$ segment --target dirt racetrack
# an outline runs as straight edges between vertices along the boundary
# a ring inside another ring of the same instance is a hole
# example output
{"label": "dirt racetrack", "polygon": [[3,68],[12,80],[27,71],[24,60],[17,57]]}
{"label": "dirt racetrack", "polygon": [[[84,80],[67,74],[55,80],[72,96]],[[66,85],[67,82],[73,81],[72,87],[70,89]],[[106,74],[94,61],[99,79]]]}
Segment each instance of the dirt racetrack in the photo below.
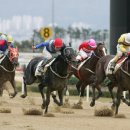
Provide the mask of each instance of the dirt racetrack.
{"label": "dirt racetrack", "polygon": [[[119,110],[120,113],[125,114],[126,118],[103,117],[95,117],[94,114],[94,109],[105,105],[106,106],[110,107],[110,100],[107,99],[107,102],[106,100],[102,102],[101,101],[97,102],[96,107],[93,108],[89,107],[89,103],[85,103],[87,102],[85,100],[83,105],[84,109],[80,109],[60,108],[64,110],[64,113],[62,112],[55,111],[53,102],[51,100],[51,103],[49,107],[49,113],[53,113],[56,117],[44,117],[43,115],[39,116],[25,115],[23,113],[22,108],[40,108],[41,103],[41,99],[40,94],[30,93],[29,93],[27,98],[23,99],[19,98],[20,94],[19,94],[13,99],[9,99],[8,95],[6,93],[1,97],[0,102],[0,108],[9,108],[11,109],[11,113],[0,113],[0,130],[130,130],[130,108],[124,104],[121,104],[121,106]],[[78,97],[70,97],[70,101],[71,105],[75,102],[76,102]],[[68,114],[66,113],[70,111],[74,113]]]}

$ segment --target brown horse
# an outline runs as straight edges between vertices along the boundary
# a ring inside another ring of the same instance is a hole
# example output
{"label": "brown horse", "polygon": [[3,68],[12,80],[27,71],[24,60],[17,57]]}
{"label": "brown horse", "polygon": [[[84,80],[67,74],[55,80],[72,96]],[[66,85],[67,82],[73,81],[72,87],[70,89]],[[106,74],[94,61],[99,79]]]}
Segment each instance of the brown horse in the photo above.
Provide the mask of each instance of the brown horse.
{"label": "brown horse", "polygon": [[[127,101],[122,95],[123,91],[127,91],[127,89],[130,93],[130,85],[129,87],[130,79],[130,58],[128,55],[128,57],[123,63],[119,69],[112,75],[109,75],[108,77],[111,81],[111,82],[108,87],[111,92],[112,95],[112,90],[114,86],[117,86],[116,100],[115,101],[113,96],[112,99],[113,97],[113,102],[116,108],[115,110],[115,114],[118,114],[118,110],[120,103],[121,98],[125,104],[126,103],[129,107],[130,103],[130,102]],[[103,81],[107,76],[106,77],[106,72],[105,72],[110,60],[114,57],[110,55],[109,55],[107,56],[106,56],[100,59],[97,64],[96,69],[96,84],[101,84]],[[93,97],[92,105],[93,104],[95,104],[95,97]]]}
{"label": "brown horse", "polygon": [[[97,46],[96,50],[93,53],[90,58],[87,59],[83,61],[84,62],[80,64],[78,68],[79,69],[72,67],[72,71],[73,73],[79,80],[76,85],[76,87],[78,91],[80,94],[80,99],[78,103],[82,104],[82,99],[84,96],[84,94],[86,86],[92,84],[95,80],[95,71],[96,65],[99,59],[104,56],[106,55],[106,51],[105,44],[103,43],[98,43]],[[97,97],[97,98],[101,96],[102,94],[100,87],[97,85],[96,87],[99,93]],[[93,93],[95,94],[94,90],[96,89],[93,89]]]}
{"label": "brown horse", "polygon": [[9,96],[12,98],[13,96],[14,98],[17,93],[16,91],[15,78],[15,69],[18,63],[18,50],[17,48],[13,48],[9,47],[8,52],[8,54],[7,55],[3,55],[0,59],[0,94],[2,97],[4,87],[5,85],[5,83],[10,82],[14,90],[14,92],[12,93],[8,91],[9,92]]}

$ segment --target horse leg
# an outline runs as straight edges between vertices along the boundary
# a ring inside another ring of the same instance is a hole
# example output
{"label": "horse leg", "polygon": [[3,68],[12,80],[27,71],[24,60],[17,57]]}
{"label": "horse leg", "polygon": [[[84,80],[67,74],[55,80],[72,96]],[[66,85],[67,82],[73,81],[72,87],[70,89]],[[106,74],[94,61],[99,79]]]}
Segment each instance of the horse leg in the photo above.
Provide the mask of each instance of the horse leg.
{"label": "horse leg", "polygon": [[10,96],[9,94],[10,98],[11,98],[15,97],[17,93],[16,87],[16,83],[14,79],[11,81],[10,82],[14,90],[14,93],[10,93]]}
{"label": "horse leg", "polygon": [[56,97],[56,91],[53,91],[51,94],[54,102],[58,105],[59,105],[59,102]]}
{"label": "horse leg", "polygon": [[122,101],[127,105],[130,106],[130,90],[127,92],[129,92],[128,97],[129,100],[126,99],[123,95],[123,93],[121,97]]}
{"label": "horse leg", "polygon": [[130,90],[127,91],[129,92],[128,97],[129,101],[128,106],[130,106]]}
{"label": "horse leg", "polygon": [[88,84],[84,83],[82,83],[81,87],[80,85],[81,89],[80,98],[78,104],[82,105],[83,104],[83,100],[85,89]]}
{"label": "horse leg", "polygon": [[48,111],[48,107],[50,102],[50,95],[51,93],[49,88],[47,88],[46,97],[46,104],[45,111],[45,115]]}
{"label": "horse leg", "polygon": [[27,89],[26,84],[25,77],[23,77],[22,84],[22,93],[21,97],[24,98],[27,96]]}
{"label": "horse leg", "polygon": [[95,99],[96,101],[95,94],[95,85],[93,83],[92,88],[92,100],[90,104],[91,107],[95,106]]}
{"label": "horse leg", "polygon": [[43,84],[40,84],[38,85],[39,89],[40,92],[42,97],[43,103],[41,107],[43,109],[45,109],[46,103],[44,94],[43,90],[44,86],[41,85]]}
{"label": "horse leg", "polygon": [[112,109],[115,108],[115,104],[113,92],[114,85],[113,84],[109,84],[108,87],[108,89],[110,93],[112,100],[112,106],[111,107]]}
{"label": "horse leg", "polygon": [[82,83],[83,82],[79,80],[76,85],[77,90],[80,95],[80,90],[81,92],[80,88]]}
{"label": "horse leg", "polygon": [[63,104],[63,90],[59,90],[58,93],[59,99],[60,101],[59,106],[62,106]]}
{"label": "horse leg", "polygon": [[69,102],[69,91],[67,85],[65,88],[65,101],[66,103]]}
{"label": "horse leg", "polygon": [[128,97],[128,104],[126,105],[130,106],[130,90],[128,90],[128,94],[129,92]]}
{"label": "horse leg", "polygon": [[95,86],[98,91],[98,96],[97,94],[96,100],[100,98],[103,94],[100,87],[98,83],[97,82]]}
{"label": "horse leg", "polygon": [[3,93],[3,88],[0,88],[0,97],[2,97]]}
{"label": "horse leg", "polygon": [[118,87],[117,92],[115,104],[116,109],[115,110],[115,115],[119,114],[118,113],[118,109],[119,107],[122,94],[122,90]]}

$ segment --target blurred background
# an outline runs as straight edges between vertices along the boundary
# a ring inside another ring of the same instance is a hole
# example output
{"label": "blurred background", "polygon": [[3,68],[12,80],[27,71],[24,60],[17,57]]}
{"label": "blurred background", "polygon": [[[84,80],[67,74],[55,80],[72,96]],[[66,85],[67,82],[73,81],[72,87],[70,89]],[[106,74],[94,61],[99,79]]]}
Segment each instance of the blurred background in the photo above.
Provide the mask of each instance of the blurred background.
{"label": "blurred background", "polygon": [[[35,45],[46,40],[54,39],[56,37],[61,37],[66,44],[70,43],[74,49],[77,49],[80,43],[90,38],[94,38],[98,42],[104,42],[108,50],[108,53],[115,54],[116,50],[117,40],[122,33],[130,32],[130,1],[128,0],[18,0],[0,0],[0,32],[5,33],[12,35],[19,49],[20,53],[20,64],[27,64],[32,57],[36,55],[42,55],[42,49],[37,50],[35,53],[31,53],[32,51],[32,45]],[[46,29],[49,29],[47,36],[48,37],[44,36]]]}
{"label": "blurred background", "polygon": [[[52,27],[53,31],[52,30],[53,36],[48,38],[53,40],[53,37],[61,37],[64,41],[66,44],[70,42],[72,42],[72,46],[76,49],[81,42],[90,38],[94,38],[97,42],[99,41],[103,41],[107,44],[108,44],[109,32],[109,13],[110,0],[76,0],[18,0],[20,1],[14,0],[0,0],[0,32],[11,34],[14,38],[17,43],[18,43],[20,51],[32,51],[31,48],[30,43],[33,38],[34,32],[35,34],[35,44],[40,43],[39,39],[40,35],[38,35],[39,31],[42,27]],[[41,41],[46,39],[42,38],[44,39],[40,39]]]}
{"label": "blurred background", "polygon": [[[93,38],[98,42],[104,42],[108,51],[108,54],[115,54],[116,50],[117,40],[122,33],[130,32],[130,0],[0,0],[0,32],[12,35],[15,41],[15,42],[19,49],[19,66],[17,69],[17,77],[16,75],[17,80],[21,81],[22,73],[23,73],[23,69],[29,62],[33,57],[38,56],[42,56],[42,49],[37,49],[34,53],[32,50],[32,45],[35,45],[46,40],[53,39],[57,37],[61,37],[65,44],[71,44],[73,48],[77,50],[80,43],[88,39]],[[70,84],[74,85],[77,79],[70,79]]]}

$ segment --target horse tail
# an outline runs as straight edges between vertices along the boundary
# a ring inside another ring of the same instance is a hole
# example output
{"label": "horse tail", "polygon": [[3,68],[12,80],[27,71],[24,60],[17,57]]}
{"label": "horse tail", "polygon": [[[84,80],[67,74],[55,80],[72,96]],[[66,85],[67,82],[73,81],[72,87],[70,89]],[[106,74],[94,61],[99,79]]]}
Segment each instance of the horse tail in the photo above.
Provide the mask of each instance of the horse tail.
{"label": "horse tail", "polygon": [[27,68],[25,64],[23,66],[23,72],[25,73],[26,68]]}
{"label": "horse tail", "polygon": [[26,91],[25,80],[24,82],[25,78],[26,65],[24,63],[23,68],[23,72],[22,85],[22,93],[21,97],[24,98],[26,97],[26,93],[25,95]]}

